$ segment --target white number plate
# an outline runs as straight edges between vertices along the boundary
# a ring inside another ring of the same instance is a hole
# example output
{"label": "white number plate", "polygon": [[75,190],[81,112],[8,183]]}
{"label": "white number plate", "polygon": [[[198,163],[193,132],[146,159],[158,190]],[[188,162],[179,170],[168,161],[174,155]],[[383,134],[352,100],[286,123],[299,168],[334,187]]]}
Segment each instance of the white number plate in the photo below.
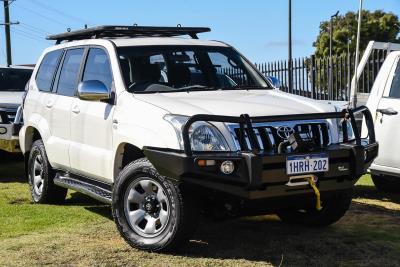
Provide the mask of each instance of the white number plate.
{"label": "white number plate", "polygon": [[329,159],[327,154],[323,153],[319,154],[301,155],[292,156],[288,156],[286,161],[287,173],[289,175],[310,173],[325,172],[329,170]]}

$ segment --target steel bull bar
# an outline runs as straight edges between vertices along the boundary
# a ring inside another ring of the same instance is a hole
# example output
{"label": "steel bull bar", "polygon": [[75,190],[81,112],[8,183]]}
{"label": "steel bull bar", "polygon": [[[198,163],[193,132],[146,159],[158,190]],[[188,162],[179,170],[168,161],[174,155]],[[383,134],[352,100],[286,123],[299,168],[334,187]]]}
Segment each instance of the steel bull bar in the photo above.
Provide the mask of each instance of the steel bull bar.
{"label": "steel bull bar", "polygon": [[[251,117],[247,114],[243,114],[239,117],[231,116],[209,115],[203,114],[195,115],[189,118],[183,128],[182,133],[184,145],[184,151],[187,156],[192,156],[193,152],[191,148],[189,132],[190,128],[195,122],[202,121],[229,123],[238,123],[240,126],[239,143],[242,150],[241,152],[247,152],[256,153],[260,152],[260,147],[253,127],[253,123],[263,123],[285,121],[307,120],[320,119],[342,119],[342,136],[342,143],[350,142],[347,129],[347,121],[350,121],[354,135],[354,140],[357,145],[361,145],[361,135],[354,115],[362,113],[363,114],[368,131],[369,143],[375,143],[376,141],[372,116],[369,110],[366,106],[361,106],[354,109],[345,109],[340,112],[319,113],[283,115]],[[246,132],[248,133],[248,137],[251,148],[249,148],[245,139]]]}

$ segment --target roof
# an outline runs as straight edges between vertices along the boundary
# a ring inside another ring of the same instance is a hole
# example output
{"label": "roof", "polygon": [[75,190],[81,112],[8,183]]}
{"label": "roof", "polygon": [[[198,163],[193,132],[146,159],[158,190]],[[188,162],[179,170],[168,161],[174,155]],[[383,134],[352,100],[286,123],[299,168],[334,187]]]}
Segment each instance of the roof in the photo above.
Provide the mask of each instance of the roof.
{"label": "roof", "polygon": [[19,69],[28,70],[32,70],[34,69],[34,65],[30,66],[24,65],[17,65],[5,66],[1,66],[0,64],[0,68],[3,69]]}

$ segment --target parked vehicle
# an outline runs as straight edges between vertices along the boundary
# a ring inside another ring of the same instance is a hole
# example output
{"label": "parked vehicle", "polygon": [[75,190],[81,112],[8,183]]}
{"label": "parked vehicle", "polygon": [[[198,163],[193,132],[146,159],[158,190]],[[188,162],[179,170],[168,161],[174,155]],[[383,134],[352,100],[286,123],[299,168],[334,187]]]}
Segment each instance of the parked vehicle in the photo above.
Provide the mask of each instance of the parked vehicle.
{"label": "parked vehicle", "polygon": [[[400,147],[400,141],[396,138],[400,136],[400,71],[400,51],[389,53],[376,79],[367,102],[367,106],[372,112],[375,125],[376,136],[381,148],[378,156],[370,167],[372,178],[377,188],[383,191],[392,192],[400,192],[400,155],[396,152]],[[364,127],[363,132],[367,129]]]}
{"label": "parked vehicle", "polygon": [[[211,30],[207,28],[116,26],[102,26],[52,36],[48,38],[57,41],[56,45],[45,50],[35,69],[24,104],[24,125],[20,133],[21,147],[26,157],[27,172],[33,201],[37,203],[61,202],[66,198],[67,188],[79,191],[111,205],[115,222],[120,233],[131,246],[150,251],[171,250],[189,239],[194,231],[200,214],[224,217],[276,213],[285,221],[316,227],[332,224],[342,217],[350,206],[354,184],[364,173],[378,153],[371,116],[366,106],[354,110],[336,111],[334,106],[279,91],[243,56],[232,47],[222,42],[198,40],[197,34]],[[370,138],[360,139],[353,114],[365,114]],[[193,38],[178,38],[186,34]]]}
{"label": "parked vehicle", "polygon": [[21,128],[22,113],[21,106],[25,87],[32,74],[33,68],[25,67],[14,66],[10,67],[0,67],[0,150],[11,152],[20,152],[18,136],[19,129]]}

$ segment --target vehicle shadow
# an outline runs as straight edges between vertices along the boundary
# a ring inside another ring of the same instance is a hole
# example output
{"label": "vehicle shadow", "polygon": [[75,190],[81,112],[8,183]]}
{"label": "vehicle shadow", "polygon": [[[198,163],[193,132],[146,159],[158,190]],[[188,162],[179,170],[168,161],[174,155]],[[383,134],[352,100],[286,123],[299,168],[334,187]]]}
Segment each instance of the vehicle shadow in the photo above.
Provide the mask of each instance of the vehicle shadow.
{"label": "vehicle shadow", "polygon": [[[353,260],[370,265],[367,261],[363,262],[365,258],[365,247],[368,242],[378,242],[381,247],[380,251],[386,249],[387,259],[399,259],[397,253],[392,247],[380,244],[379,235],[383,232],[383,228],[372,227],[369,221],[374,219],[378,215],[383,217],[382,222],[390,221],[397,222],[386,226],[400,230],[399,219],[400,213],[389,210],[381,209],[372,205],[357,203],[353,202],[350,211],[338,222],[326,228],[311,228],[288,224],[280,221],[278,217],[274,215],[255,217],[249,217],[218,223],[201,223],[191,242],[183,248],[177,255],[201,258],[228,259],[242,259],[252,261],[266,262],[275,266],[281,265],[288,266],[337,266],[342,261],[348,262]],[[368,258],[381,257],[378,250],[375,255],[369,255]],[[366,227],[358,232],[361,225]]]}
{"label": "vehicle shadow", "polygon": [[83,206],[85,210],[95,213],[105,218],[112,220],[113,218],[111,212],[111,210],[110,205],[105,204],[100,202],[81,193],[77,192],[73,192],[69,195],[72,197],[66,199],[65,204],[65,205],[78,206]]}
{"label": "vehicle shadow", "polygon": [[12,183],[17,182],[24,183],[26,182],[25,178],[23,157],[19,155],[12,155],[6,154],[2,152],[1,154],[0,152],[0,183]]}
{"label": "vehicle shadow", "polygon": [[400,192],[398,193],[388,193],[377,190],[374,186],[357,185],[354,189],[353,192],[353,198],[361,198],[373,200],[378,200],[386,202],[392,202],[398,204],[400,204]]}

